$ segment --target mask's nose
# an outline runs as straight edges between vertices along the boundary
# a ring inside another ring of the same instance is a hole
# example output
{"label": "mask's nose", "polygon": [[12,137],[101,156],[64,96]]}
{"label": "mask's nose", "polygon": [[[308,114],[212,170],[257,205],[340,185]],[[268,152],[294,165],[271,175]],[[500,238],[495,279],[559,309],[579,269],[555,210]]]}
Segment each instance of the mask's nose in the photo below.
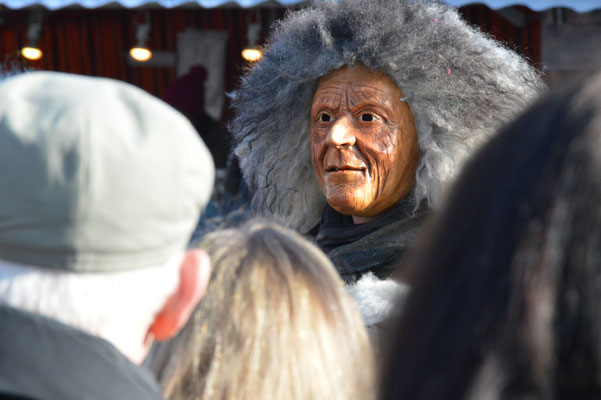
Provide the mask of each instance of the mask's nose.
{"label": "mask's nose", "polygon": [[348,116],[343,116],[336,121],[333,125],[329,131],[327,136],[326,141],[328,145],[337,146],[351,146],[355,144],[356,138],[354,128]]}

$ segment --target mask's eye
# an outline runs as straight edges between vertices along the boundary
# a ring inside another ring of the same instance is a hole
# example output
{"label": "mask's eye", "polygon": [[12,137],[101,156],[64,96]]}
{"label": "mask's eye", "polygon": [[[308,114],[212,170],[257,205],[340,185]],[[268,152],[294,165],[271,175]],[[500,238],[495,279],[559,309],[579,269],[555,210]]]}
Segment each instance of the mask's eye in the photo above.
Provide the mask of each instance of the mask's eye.
{"label": "mask's eye", "polygon": [[322,113],[319,118],[321,122],[330,122],[331,120],[331,116],[325,113]]}
{"label": "mask's eye", "polygon": [[361,121],[366,122],[370,122],[374,120],[374,116],[372,114],[368,113],[365,113],[361,115]]}

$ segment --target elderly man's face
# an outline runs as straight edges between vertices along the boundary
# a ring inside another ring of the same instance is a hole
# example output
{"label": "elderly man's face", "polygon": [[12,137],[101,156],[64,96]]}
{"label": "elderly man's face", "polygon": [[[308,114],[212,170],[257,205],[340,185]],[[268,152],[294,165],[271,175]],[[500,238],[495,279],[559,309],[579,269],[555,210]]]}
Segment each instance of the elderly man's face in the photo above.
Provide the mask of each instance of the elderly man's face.
{"label": "elderly man's face", "polygon": [[330,72],[321,78],[314,96],[311,111],[311,149],[313,165],[317,178],[330,206],[341,213],[363,218],[355,222],[373,217],[392,206],[410,192],[415,184],[415,171],[418,161],[417,137],[414,117],[408,104],[401,100],[403,93],[387,75],[371,70],[360,64]]}

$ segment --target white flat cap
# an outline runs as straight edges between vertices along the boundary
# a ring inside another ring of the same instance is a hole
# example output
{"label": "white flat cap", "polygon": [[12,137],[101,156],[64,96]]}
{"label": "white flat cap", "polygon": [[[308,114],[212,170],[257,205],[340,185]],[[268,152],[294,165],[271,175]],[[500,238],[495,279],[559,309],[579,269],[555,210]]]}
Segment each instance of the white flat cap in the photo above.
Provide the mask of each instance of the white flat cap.
{"label": "white flat cap", "polygon": [[214,178],[214,166],[209,152],[188,120],[167,104],[134,86],[115,80],[51,72],[31,72],[12,77],[0,82],[0,259],[22,264],[82,272],[114,271],[160,265],[186,246],[199,217],[211,194]]}

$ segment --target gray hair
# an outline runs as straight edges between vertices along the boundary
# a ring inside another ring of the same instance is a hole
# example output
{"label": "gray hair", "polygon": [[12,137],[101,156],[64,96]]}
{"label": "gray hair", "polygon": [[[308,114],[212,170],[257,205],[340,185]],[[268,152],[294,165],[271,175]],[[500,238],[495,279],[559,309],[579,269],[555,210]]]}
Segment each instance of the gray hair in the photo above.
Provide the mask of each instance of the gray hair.
{"label": "gray hair", "polygon": [[436,204],[445,185],[456,175],[464,160],[504,122],[511,119],[543,91],[545,86],[536,70],[522,58],[463,21],[456,10],[438,2],[403,0],[316,0],[309,7],[289,14],[275,27],[261,60],[243,77],[240,88],[232,94],[232,107],[236,115],[230,125],[244,177],[253,195],[253,207],[263,214],[299,231],[306,231],[318,222],[325,200],[314,175],[310,153],[310,108],[319,78],[330,71],[359,63],[388,75],[402,90],[415,115],[421,159],[416,172],[416,186],[412,193],[416,209],[421,203]]}
{"label": "gray hair", "polygon": [[167,299],[177,289],[182,253],[177,253],[167,263],[132,270],[95,273],[82,273],[17,264],[0,259],[0,304],[6,304],[12,307],[45,316],[109,341],[134,362],[141,362],[145,354],[143,343],[149,327]]}

